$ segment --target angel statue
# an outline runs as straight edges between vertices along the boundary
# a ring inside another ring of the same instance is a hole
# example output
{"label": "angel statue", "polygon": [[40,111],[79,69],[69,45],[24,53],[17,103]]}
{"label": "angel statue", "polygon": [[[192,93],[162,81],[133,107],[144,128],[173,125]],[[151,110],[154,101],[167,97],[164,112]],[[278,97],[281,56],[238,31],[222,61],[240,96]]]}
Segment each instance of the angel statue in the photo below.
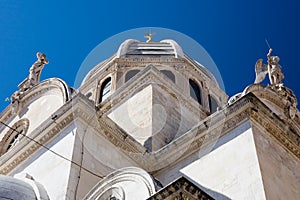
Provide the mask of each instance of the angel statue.
{"label": "angel statue", "polygon": [[153,36],[154,34],[155,36],[155,33],[151,33],[150,31],[150,33],[146,32],[146,35],[144,37],[149,39],[145,42],[148,42],[146,43],[153,42],[153,38],[152,40]]}
{"label": "angel statue", "polygon": [[268,72],[268,65],[264,64],[263,63],[263,59],[259,59],[259,61],[258,59],[255,65],[255,68],[256,78],[254,83],[256,84],[260,83],[264,80],[266,75]]}
{"label": "angel statue", "polygon": [[284,74],[282,73],[282,69],[280,65],[278,63],[280,59],[278,56],[271,56],[272,50],[270,47],[268,54],[267,55],[268,60],[268,64],[263,64],[263,59],[259,59],[256,63],[255,66],[256,78],[254,83],[256,84],[260,83],[264,80],[267,73],[268,73],[271,86],[272,85],[277,85],[282,84],[282,80],[284,79]]}

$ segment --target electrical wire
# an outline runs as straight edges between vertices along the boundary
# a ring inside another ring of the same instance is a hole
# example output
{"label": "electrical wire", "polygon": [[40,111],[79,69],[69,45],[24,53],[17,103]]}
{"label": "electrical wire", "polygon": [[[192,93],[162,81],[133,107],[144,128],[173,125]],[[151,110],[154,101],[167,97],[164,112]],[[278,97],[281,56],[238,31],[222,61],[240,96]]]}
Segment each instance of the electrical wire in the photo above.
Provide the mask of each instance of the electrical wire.
{"label": "electrical wire", "polygon": [[20,135],[21,135],[34,142],[40,146],[44,148],[48,151],[65,160],[72,163],[73,164],[79,167],[89,173],[97,177],[103,179],[101,178],[105,178],[104,177],[97,174],[93,172],[79,164],[73,161],[58,153],[52,150],[46,146],[31,138],[25,134],[24,134],[20,132],[14,128],[13,128],[5,123],[1,121],[0,122],[0,123],[12,130],[16,132]]}
{"label": "electrical wire", "polygon": [[77,200],[77,195],[80,181],[81,175],[82,167],[84,152],[84,141],[87,130],[87,128],[86,128],[83,134],[81,142],[81,153],[80,166],[78,172],[78,180],[75,188],[74,195],[74,199]]}

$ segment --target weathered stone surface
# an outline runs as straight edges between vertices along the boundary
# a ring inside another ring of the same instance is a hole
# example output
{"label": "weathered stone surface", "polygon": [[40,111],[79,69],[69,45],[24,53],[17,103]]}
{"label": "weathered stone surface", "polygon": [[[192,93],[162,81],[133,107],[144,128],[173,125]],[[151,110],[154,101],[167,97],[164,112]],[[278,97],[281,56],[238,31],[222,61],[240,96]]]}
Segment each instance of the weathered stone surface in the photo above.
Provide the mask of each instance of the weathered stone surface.
{"label": "weathered stone surface", "polygon": [[223,195],[230,199],[246,199],[251,197],[253,199],[266,199],[257,154],[252,130],[249,121],[223,137],[219,139],[214,149],[210,152],[202,157],[199,154],[199,158],[182,169],[180,171],[187,176],[204,187],[206,192],[216,199],[222,199]]}
{"label": "weathered stone surface", "polygon": [[300,195],[299,187],[300,183],[300,162],[294,158],[294,156],[275,141],[271,138],[272,136],[266,132],[261,129],[257,124],[253,124],[252,128],[254,133],[254,138],[256,146],[259,163],[265,192],[266,199],[298,199]]}
{"label": "weathered stone surface", "polygon": [[155,193],[155,187],[152,179],[150,175],[145,171],[139,168],[131,167],[123,168],[116,171],[108,175],[101,181],[86,195],[84,199],[87,200],[110,199],[114,198],[119,200],[123,199],[138,200],[146,199]]}
{"label": "weathered stone surface", "polygon": [[19,200],[36,200],[37,198],[35,193],[33,189],[30,185],[25,182],[15,178],[7,176],[1,175],[0,176],[0,199]]}

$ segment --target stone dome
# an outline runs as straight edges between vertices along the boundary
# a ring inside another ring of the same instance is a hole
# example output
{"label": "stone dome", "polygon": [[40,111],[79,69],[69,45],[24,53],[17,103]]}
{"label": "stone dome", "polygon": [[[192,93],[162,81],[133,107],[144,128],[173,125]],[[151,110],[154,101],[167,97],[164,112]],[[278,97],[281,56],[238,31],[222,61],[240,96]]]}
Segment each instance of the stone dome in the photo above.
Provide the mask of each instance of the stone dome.
{"label": "stone dome", "polygon": [[169,39],[163,40],[159,42],[141,42],[137,40],[131,39],[127,39],[120,45],[117,52],[109,58],[96,65],[94,68],[92,68],[84,78],[81,85],[83,85],[95,76],[103,67],[108,65],[113,62],[113,60],[120,58],[184,58],[184,53],[182,49],[178,44],[178,43],[173,40]]}
{"label": "stone dome", "polygon": [[33,188],[27,183],[23,181],[16,178],[10,177],[11,176],[0,175],[0,199],[20,200],[36,200],[37,198]]}
{"label": "stone dome", "polygon": [[124,60],[125,59],[133,60],[136,59],[141,59],[141,60],[145,59],[151,62],[150,58],[157,59],[183,59],[189,62],[211,80],[215,84],[219,87],[219,83],[211,72],[204,66],[197,61],[193,59],[186,55],[179,44],[175,41],[171,39],[167,39],[156,42],[153,41],[149,42],[143,42],[133,39],[127,39],[120,45],[116,53],[109,58],[101,62],[92,68],[85,76],[81,83],[81,87],[83,85],[95,77],[99,76],[99,74],[104,73],[109,69],[106,69],[114,65],[114,63],[118,62],[118,59]]}
{"label": "stone dome", "polygon": [[48,194],[42,185],[34,180],[30,175],[26,174],[18,174],[16,178],[9,176],[4,175],[0,175],[0,199],[19,200],[49,200]]}
{"label": "stone dome", "polygon": [[142,42],[135,40],[131,39],[127,39],[129,40],[124,41],[120,46],[117,53],[117,58],[126,58],[147,57],[162,57],[179,58],[183,58],[184,54],[180,46],[173,40],[167,39],[168,40],[163,40],[159,42]]}

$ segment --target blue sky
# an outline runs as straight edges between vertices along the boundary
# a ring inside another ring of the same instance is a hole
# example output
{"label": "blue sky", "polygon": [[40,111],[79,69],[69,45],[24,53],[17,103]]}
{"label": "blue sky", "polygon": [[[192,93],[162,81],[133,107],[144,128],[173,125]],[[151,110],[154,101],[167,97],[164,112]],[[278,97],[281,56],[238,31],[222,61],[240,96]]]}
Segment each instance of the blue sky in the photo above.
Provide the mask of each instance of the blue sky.
{"label": "blue sky", "polygon": [[[242,91],[246,86],[253,83],[255,78],[254,66],[257,59],[263,58],[265,62],[268,48],[265,42],[266,37],[274,50],[274,54],[279,55],[285,76],[284,84],[295,92],[296,96],[300,98],[299,71],[298,63],[300,40],[299,22],[300,18],[300,2],[294,0],[288,1],[260,1],[256,0],[250,1],[202,1],[198,0],[190,1],[171,1],[167,0],[161,1],[56,1],[33,1],[1,0],[0,5],[0,61],[1,72],[0,110],[4,109],[10,102],[5,102],[5,97],[10,97],[13,92],[17,90],[17,86],[28,74],[29,68],[36,59],[35,55],[37,51],[45,52],[50,63],[44,68],[41,78],[42,80],[53,77],[58,77],[66,81],[70,86],[74,86],[76,75],[82,63],[90,52],[99,44],[114,35],[127,30],[143,27],[162,27],[180,32],[192,38],[204,47],[216,64],[222,76],[226,91],[229,96]],[[159,33],[154,38],[159,37]]]}

